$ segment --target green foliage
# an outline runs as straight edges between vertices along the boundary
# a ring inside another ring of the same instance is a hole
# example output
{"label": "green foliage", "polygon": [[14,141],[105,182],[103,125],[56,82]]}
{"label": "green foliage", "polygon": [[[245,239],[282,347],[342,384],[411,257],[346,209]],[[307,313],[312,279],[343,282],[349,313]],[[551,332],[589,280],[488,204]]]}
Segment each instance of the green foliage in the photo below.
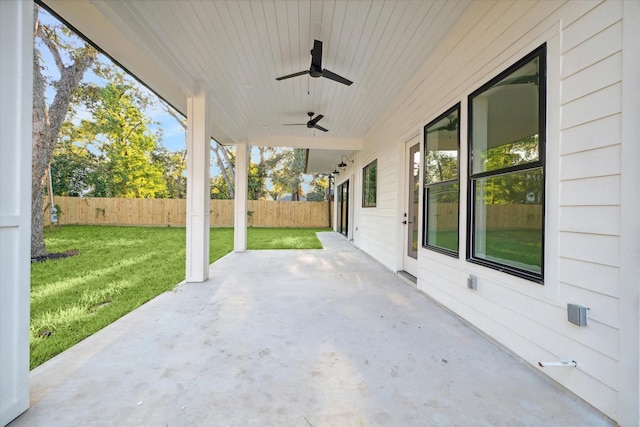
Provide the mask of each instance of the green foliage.
{"label": "green foliage", "polygon": [[329,196],[329,179],[327,174],[313,174],[311,182],[311,190],[307,194],[307,201],[324,201],[328,200]]}
{"label": "green foliage", "polygon": [[229,188],[222,174],[220,174],[210,179],[210,195],[211,199],[216,199],[227,200],[232,199],[231,195],[229,192]]}
{"label": "green foliage", "polygon": [[250,162],[248,169],[248,200],[258,200],[266,198],[267,192],[266,187],[267,171],[264,165],[255,164],[254,162]]}
{"label": "green foliage", "polygon": [[457,151],[447,151],[442,150],[438,151],[427,151],[425,159],[426,170],[425,175],[425,182],[428,184],[456,179],[458,176],[458,166]]}
{"label": "green foliage", "polygon": [[152,154],[157,144],[156,136],[146,129],[150,121],[141,110],[150,101],[136,92],[135,88],[123,79],[116,76],[116,82],[110,82],[99,90],[99,97],[92,106],[92,120],[83,120],[80,131],[85,143],[93,145],[99,152],[101,161],[96,169],[103,181],[103,185],[96,185],[90,195],[101,197],[148,198],[169,196],[163,173],[162,164],[153,162]]}
{"label": "green foliage", "polygon": [[68,121],[63,124],[60,138],[54,150],[53,159],[51,163],[52,186],[53,194],[57,195],[78,197],[83,195],[92,187],[94,182],[97,162],[97,156],[90,152],[84,147],[74,144],[72,140],[72,132],[73,128]]}
{"label": "green foliage", "polygon": [[156,147],[151,154],[152,164],[161,165],[163,170],[163,175],[167,191],[167,198],[180,199],[186,198],[186,177],[184,174],[186,170],[186,149],[173,152],[164,147]]}
{"label": "green foliage", "polygon": [[283,195],[288,193],[292,195],[291,201],[298,201],[304,194],[302,189],[304,166],[305,168],[305,150],[297,148],[294,149],[281,151],[268,160],[267,165],[271,170],[270,178],[273,186],[273,191],[279,195]]}
{"label": "green foliage", "polygon": [[490,171],[533,162],[538,161],[538,154],[539,148],[537,134],[523,139],[481,151],[481,163],[483,171]]}
{"label": "green foliage", "polygon": [[[185,278],[186,236],[184,228],[65,226],[62,230],[45,231],[46,244],[50,252],[78,251],[78,255],[31,264],[31,317],[30,336],[32,369],[99,330],[158,295],[173,288]],[[324,229],[262,229],[250,228],[248,232],[248,247],[252,249],[321,248],[315,233]],[[210,235],[210,264],[233,250],[233,228],[212,228]]]}

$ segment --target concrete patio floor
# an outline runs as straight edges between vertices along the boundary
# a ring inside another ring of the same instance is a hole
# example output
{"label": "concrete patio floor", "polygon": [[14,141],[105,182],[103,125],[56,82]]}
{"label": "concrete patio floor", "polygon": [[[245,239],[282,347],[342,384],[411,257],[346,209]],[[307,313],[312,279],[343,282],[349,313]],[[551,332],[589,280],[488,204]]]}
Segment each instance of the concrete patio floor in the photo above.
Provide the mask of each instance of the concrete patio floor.
{"label": "concrete patio floor", "polygon": [[209,267],[211,279],[201,284],[184,284],[160,296],[31,372],[31,408],[9,426],[456,426],[595,426],[612,425],[608,418],[516,359],[334,233],[319,233],[325,250],[257,251],[230,254]]}

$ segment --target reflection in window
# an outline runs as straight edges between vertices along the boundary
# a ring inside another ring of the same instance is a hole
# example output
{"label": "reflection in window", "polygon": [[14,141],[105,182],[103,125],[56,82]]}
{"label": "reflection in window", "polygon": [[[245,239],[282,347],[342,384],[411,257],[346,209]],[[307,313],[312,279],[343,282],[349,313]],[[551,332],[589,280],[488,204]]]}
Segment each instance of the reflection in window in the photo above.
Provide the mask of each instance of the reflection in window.
{"label": "reflection in window", "polygon": [[428,187],[426,199],[427,201],[427,245],[453,252],[457,254],[458,250],[458,223],[459,201],[459,184],[456,182],[436,186]]}
{"label": "reflection in window", "polygon": [[521,172],[516,172],[495,177],[486,177],[475,180],[474,196],[474,207],[475,217],[473,233],[474,239],[474,256],[537,274],[542,273],[542,257],[543,207],[542,200],[543,178],[542,168]]}
{"label": "reflection in window", "polygon": [[542,282],[543,277],[544,241],[544,148],[545,123],[545,76],[546,47],[542,46],[496,78],[469,96],[470,134],[469,183],[470,219],[471,225],[468,249],[469,260],[532,280]]}
{"label": "reflection in window", "polygon": [[459,104],[458,104],[427,125],[424,132],[425,151],[425,214],[424,247],[457,257],[458,252],[459,218],[459,171],[458,162],[459,140]]}
{"label": "reflection in window", "polygon": [[363,207],[376,207],[377,189],[377,161],[376,159],[363,168]]}

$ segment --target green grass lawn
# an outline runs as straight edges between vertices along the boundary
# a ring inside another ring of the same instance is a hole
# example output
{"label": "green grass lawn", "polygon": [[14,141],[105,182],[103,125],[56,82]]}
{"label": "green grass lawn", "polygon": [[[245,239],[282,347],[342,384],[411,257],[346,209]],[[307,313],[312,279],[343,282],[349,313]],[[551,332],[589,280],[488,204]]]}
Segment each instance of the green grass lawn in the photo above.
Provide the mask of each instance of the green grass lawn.
{"label": "green grass lawn", "polygon": [[[95,226],[66,226],[60,230],[44,232],[47,251],[51,253],[78,250],[78,255],[31,264],[31,323],[30,328],[31,368],[35,367],[87,337],[158,295],[175,287],[185,276],[185,245],[186,237],[184,228],[120,227]],[[315,233],[326,229],[249,228],[247,241],[249,249],[290,249],[323,248]],[[210,263],[233,251],[233,228],[213,228],[210,237]]]}

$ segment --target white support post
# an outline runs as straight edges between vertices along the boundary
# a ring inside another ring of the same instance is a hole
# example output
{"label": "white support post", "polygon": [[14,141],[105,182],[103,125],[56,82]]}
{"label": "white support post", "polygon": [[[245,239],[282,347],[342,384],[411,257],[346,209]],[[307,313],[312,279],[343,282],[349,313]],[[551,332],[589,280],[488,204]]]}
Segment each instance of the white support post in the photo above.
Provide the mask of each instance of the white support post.
{"label": "white support post", "polygon": [[211,139],[210,122],[210,98],[204,87],[201,86],[199,92],[194,96],[188,98],[187,105],[187,175],[186,264],[186,282],[202,282],[207,280],[209,271],[210,198],[210,143]]}
{"label": "white support post", "polygon": [[248,183],[248,155],[247,142],[236,144],[235,186],[234,213],[234,252],[244,252],[247,248],[247,205]]}
{"label": "white support post", "polygon": [[33,1],[0,1],[0,91],[2,98],[0,105],[0,425],[5,426],[29,407],[29,326],[31,215],[31,174],[33,50]]}

